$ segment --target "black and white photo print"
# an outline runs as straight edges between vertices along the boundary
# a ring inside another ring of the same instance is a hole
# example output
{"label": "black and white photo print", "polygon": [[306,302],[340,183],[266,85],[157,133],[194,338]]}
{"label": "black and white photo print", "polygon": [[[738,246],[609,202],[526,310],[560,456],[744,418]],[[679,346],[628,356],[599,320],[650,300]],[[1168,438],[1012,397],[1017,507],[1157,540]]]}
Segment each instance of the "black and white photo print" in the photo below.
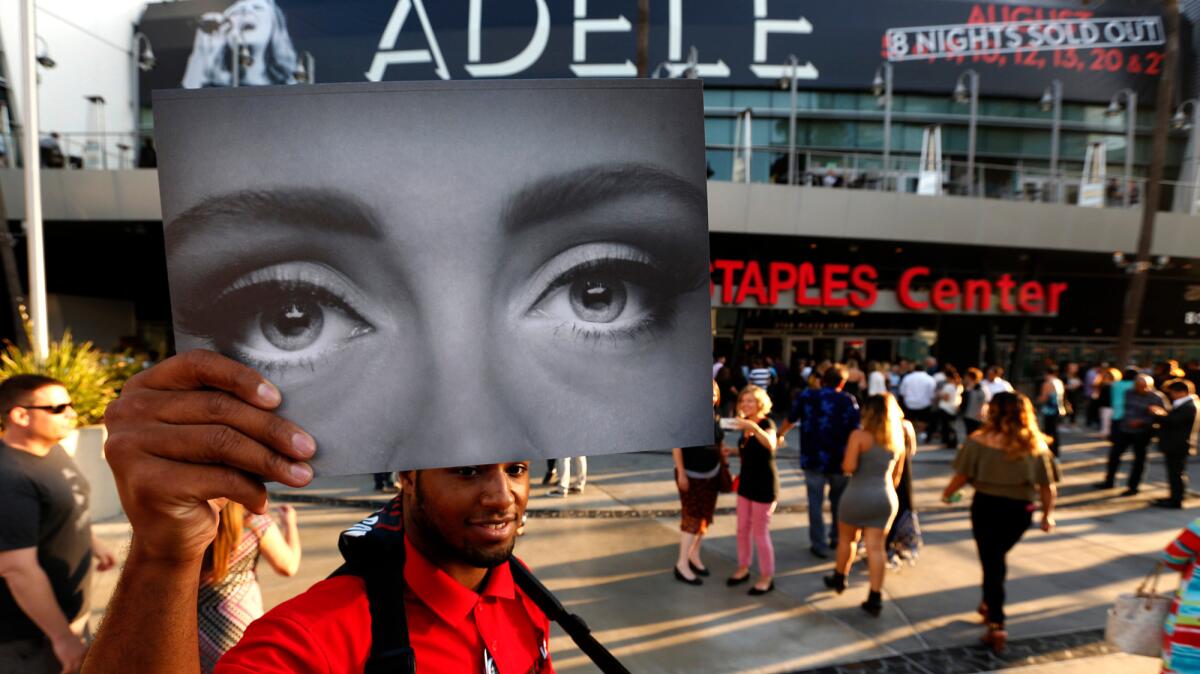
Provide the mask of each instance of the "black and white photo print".
{"label": "black and white photo print", "polygon": [[711,443],[709,255],[701,85],[693,80],[562,81],[378,83],[154,92],[154,110],[170,289],[178,350],[213,349],[256,368],[283,391],[282,414],[312,432],[318,444],[315,472],[330,475],[649,450]]}

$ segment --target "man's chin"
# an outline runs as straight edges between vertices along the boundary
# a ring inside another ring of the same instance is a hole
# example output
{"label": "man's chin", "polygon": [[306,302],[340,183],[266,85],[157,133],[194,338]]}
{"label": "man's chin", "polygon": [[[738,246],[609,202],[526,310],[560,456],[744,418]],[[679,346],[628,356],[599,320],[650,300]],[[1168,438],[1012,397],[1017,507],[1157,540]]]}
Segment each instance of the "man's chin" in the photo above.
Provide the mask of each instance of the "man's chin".
{"label": "man's chin", "polygon": [[463,562],[478,568],[489,569],[499,566],[504,563],[510,558],[515,547],[515,539],[484,548],[463,546],[458,552]]}

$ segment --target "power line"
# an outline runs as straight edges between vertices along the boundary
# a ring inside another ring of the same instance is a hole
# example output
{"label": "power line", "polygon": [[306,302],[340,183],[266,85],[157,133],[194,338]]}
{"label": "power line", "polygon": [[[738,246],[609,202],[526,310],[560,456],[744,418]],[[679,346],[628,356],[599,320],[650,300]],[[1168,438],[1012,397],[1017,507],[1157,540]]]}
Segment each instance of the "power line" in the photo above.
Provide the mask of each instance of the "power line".
{"label": "power line", "polygon": [[37,9],[42,12],[105,44],[127,55],[132,55],[133,53],[130,49],[118,45],[78,24],[71,21],[43,7],[38,6]]}

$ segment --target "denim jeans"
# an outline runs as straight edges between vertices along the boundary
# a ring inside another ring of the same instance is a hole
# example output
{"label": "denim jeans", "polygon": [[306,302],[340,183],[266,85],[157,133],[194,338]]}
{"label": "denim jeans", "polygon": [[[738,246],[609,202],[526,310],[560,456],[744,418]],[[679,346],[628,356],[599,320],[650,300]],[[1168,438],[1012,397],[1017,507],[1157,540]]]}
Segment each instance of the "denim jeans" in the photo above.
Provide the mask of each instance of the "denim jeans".
{"label": "denim jeans", "polygon": [[[808,501],[809,534],[811,546],[822,551],[837,547],[838,537],[838,507],[841,496],[848,483],[848,477],[841,473],[833,474],[804,470]],[[832,528],[827,542],[823,510],[827,487],[832,517]]]}

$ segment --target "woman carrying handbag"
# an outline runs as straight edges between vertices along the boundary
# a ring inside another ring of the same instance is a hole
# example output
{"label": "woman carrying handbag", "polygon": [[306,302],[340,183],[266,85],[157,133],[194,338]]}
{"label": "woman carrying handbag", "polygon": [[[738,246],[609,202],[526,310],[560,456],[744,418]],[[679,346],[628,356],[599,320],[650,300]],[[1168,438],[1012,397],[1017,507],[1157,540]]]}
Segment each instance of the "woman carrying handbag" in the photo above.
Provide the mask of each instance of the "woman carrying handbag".
{"label": "woman carrying handbag", "polygon": [[1167,547],[1162,555],[1162,560],[1167,567],[1180,572],[1181,576],[1180,586],[1170,606],[1169,612],[1163,625],[1162,655],[1163,659],[1163,673],[1200,673],[1200,619],[1196,618],[1200,610],[1200,578],[1195,575],[1197,556],[1200,552],[1200,518],[1190,523]]}
{"label": "woman carrying handbag", "polygon": [[674,569],[674,579],[689,585],[702,585],[702,578],[711,574],[700,558],[701,541],[708,527],[713,521],[718,493],[728,490],[729,471],[724,457],[728,451],[724,445],[724,433],[720,427],[716,411],[720,403],[720,389],[714,380],[712,394],[714,411],[713,426],[713,445],[672,449],[675,468],[675,479],[681,502],[681,537],[678,557]]}

